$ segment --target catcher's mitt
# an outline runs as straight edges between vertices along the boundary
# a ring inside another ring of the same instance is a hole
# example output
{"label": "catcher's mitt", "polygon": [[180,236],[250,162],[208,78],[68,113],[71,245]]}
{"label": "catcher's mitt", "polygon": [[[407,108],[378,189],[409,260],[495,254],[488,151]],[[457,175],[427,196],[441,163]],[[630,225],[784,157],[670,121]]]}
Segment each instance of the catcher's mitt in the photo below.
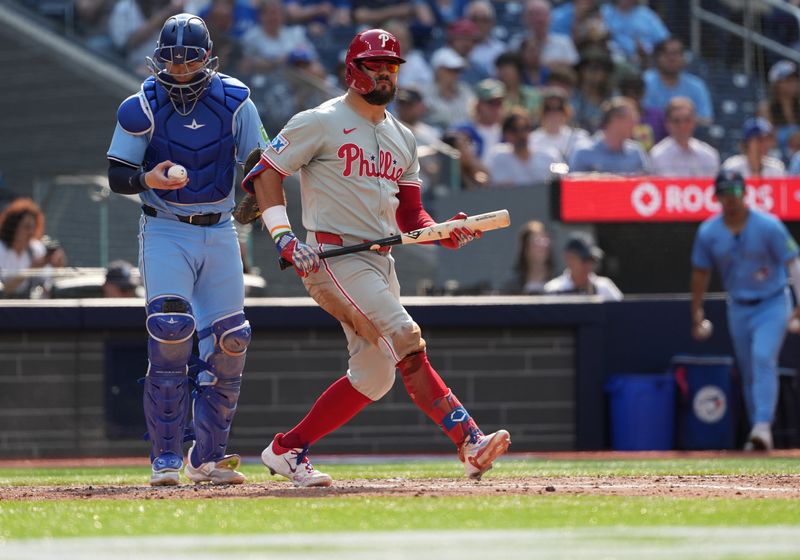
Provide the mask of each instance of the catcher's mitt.
{"label": "catcher's mitt", "polygon": [[[233,212],[234,219],[241,224],[248,224],[258,219],[261,214],[255,195],[250,193],[246,193]],[[264,149],[256,147],[251,151],[246,160],[244,167],[244,176],[247,176],[260,159]]]}

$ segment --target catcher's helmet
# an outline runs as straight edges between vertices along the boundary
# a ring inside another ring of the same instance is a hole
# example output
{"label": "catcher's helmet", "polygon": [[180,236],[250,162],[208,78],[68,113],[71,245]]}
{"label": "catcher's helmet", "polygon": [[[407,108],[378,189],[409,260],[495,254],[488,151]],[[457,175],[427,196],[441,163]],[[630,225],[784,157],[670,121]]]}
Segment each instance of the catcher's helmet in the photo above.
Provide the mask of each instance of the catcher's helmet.
{"label": "catcher's helmet", "polygon": [[351,42],[346,54],[345,63],[345,77],[347,86],[362,94],[367,94],[374,90],[376,82],[359,67],[358,61],[370,58],[390,59],[402,63],[406,62],[400,55],[400,46],[396,37],[389,32],[382,29],[370,29],[357,34]]}
{"label": "catcher's helmet", "polygon": [[[193,108],[196,102],[208,86],[218,67],[218,57],[211,57],[212,43],[206,24],[202,19],[192,14],[182,13],[168,18],[163,26],[152,58],[146,58],[147,65],[153,75],[168,92],[175,108],[181,114],[188,114]],[[185,82],[178,81],[175,74],[168,73],[165,67],[165,63],[186,64],[194,62],[203,62],[201,70],[192,72],[192,79]]]}

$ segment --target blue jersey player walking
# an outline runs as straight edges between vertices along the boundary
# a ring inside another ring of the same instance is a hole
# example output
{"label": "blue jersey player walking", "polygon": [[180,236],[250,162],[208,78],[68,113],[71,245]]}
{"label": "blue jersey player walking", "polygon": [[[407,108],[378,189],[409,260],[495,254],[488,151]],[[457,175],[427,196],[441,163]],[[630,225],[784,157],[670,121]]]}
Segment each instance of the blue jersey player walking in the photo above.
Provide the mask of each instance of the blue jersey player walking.
{"label": "blue jersey player walking", "polygon": [[773,421],[778,395],[777,359],[790,318],[800,316],[800,306],[792,311],[787,279],[796,295],[800,295],[800,264],[797,245],[783,224],[774,216],[749,208],[744,202],[745,180],[738,172],[728,170],[720,172],[715,182],[715,191],[723,211],[702,223],[697,233],[692,252],[691,304],[693,336],[700,341],[710,335],[710,325],[704,318],[702,302],[709,281],[712,265],[717,265],[724,289],[728,292],[727,307],[729,330],[741,375],[745,404],[751,428],[745,450],[770,450],[772,446],[771,425]]}
{"label": "blue jersey player walking", "polygon": [[[194,439],[187,458],[185,475],[196,483],[241,484],[245,477],[236,470],[240,457],[226,454],[230,427],[237,405],[246,351],[252,332],[243,312],[244,289],[242,261],[232,217],[236,168],[254,147],[265,147],[267,138],[247,87],[235,79],[216,72],[218,60],[211,56],[212,44],[204,20],[188,13],[169,17],[163,27],[152,59],[146,59],[153,75],[144,81],[140,91],[126,99],[119,107],[116,127],[108,153],[110,186],[116,193],[140,195],[143,212],[140,221],[140,269],[145,285],[149,366],[144,384],[144,413],[151,443],[152,486],[178,485],[183,461],[184,430],[190,406],[188,363],[199,363],[192,406]],[[188,170],[187,178],[169,179],[166,170],[177,164]],[[192,357],[193,333],[197,333],[200,357]]]}

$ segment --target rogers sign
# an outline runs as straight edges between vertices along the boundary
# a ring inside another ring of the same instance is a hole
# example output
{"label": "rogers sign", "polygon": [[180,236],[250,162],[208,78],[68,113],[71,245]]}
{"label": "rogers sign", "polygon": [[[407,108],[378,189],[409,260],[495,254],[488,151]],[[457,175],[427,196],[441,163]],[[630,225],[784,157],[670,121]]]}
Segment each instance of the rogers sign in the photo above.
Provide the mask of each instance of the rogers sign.
{"label": "rogers sign", "polygon": [[[700,221],[718,212],[720,208],[715,196],[712,178],[691,178],[687,179],[651,177],[623,178],[584,178],[564,178],[561,182],[561,219],[566,222],[624,222],[647,221]],[[785,220],[800,220],[800,178],[775,179],[748,180],[746,200],[749,205],[775,214]]]}

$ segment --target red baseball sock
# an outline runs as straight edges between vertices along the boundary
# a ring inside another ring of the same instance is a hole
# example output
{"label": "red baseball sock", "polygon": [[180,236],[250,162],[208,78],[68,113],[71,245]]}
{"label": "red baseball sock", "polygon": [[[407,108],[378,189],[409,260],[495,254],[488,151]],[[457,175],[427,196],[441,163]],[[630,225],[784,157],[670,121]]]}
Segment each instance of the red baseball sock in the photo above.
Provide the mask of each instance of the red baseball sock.
{"label": "red baseball sock", "polygon": [[405,387],[413,402],[440,427],[458,447],[468,438],[473,439],[482,433],[475,422],[430,364],[424,351],[407,356],[397,364],[402,376]]}
{"label": "red baseball sock", "polygon": [[332,384],[317,400],[303,420],[288,432],[277,438],[276,443],[286,450],[274,449],[279,453],[284,453],[290,448],[300,448],[311,444],[337,429],[354,417],[358,412],[373,401],[354,388],[345,375]]}

